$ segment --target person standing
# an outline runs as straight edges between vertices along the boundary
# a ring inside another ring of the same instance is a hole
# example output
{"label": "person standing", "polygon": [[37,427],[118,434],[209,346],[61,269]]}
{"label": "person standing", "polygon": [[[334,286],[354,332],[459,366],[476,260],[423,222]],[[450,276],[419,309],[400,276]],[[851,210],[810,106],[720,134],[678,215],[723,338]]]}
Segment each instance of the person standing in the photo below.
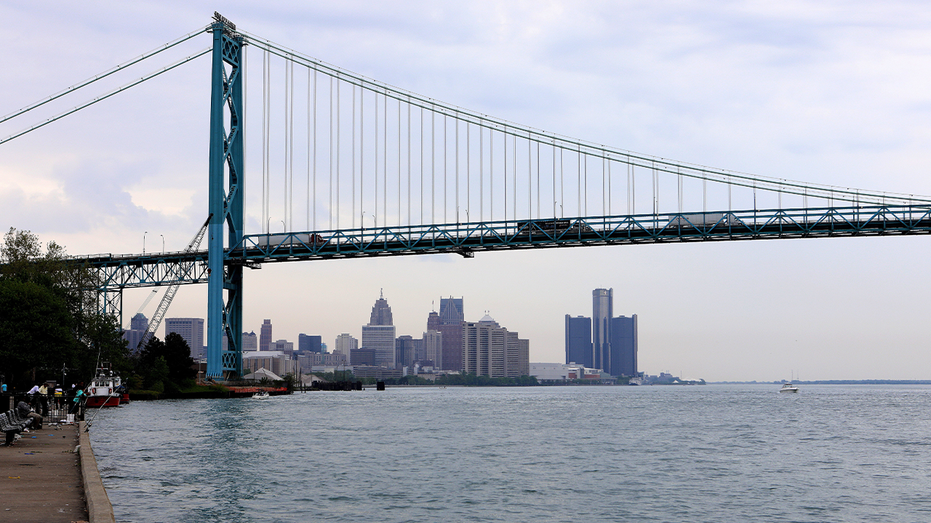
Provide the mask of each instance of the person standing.
{"label": "person standing", "polygon": [[36,407],[38,399],[37,396],[39,389],[38,385],[34,385],[27,393],[28,398],[30,406],[34,408]]}
{"label": "person standing", "polygon": [[43,383],[38,389],[38,400],[40,407],[39,412],[41,416],[46,417],[48,416],[48,388],[46,383]]}

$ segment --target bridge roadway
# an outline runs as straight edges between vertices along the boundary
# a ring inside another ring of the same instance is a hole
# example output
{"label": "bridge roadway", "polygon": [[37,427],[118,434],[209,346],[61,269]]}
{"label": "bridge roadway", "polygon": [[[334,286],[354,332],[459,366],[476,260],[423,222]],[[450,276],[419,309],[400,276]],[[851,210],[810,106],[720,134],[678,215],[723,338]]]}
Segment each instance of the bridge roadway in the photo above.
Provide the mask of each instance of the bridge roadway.
{"label": "bridge roadway", "polygon": [[[683,213],[527,220],[509,220],[475,223],[399,226],[265,234],[244,236],[242,243],[226,250],[225,264],[258,268],[262,263],[395,255],[453,253],[471,258],[475,252],[514,249],[683,242],[926,234],[931,233],[931,205],[889,206]],[[204,283],[208,280],[207,250],[187,253],[157,253],[141,255],[93,255],[73,258],[98,270],[101,277],[100,290],[179,284]]]}

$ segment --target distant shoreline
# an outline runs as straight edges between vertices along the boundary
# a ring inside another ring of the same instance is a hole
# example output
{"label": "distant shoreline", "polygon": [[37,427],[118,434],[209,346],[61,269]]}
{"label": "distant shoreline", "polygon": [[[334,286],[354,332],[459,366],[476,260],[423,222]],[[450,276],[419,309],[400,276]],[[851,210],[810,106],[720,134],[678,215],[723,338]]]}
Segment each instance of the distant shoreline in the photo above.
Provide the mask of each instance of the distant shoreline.
{"label": "distant shoreline", "polygon": [[[876,380],[795,380],[791,382],[795,384],[816,385],[873,385],[877,384],[886,385],[931,385],[931,380],[882,380],[878,379]],[[786,383],[784,381],[720,381],[710,382],[709,380],[708,384],[765,384],[765,385]]]}

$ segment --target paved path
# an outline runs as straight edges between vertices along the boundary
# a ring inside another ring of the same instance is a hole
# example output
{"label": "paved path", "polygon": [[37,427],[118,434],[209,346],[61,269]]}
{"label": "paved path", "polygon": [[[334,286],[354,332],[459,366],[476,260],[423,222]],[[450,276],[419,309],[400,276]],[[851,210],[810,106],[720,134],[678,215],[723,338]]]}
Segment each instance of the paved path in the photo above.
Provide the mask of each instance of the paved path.
{"label": "paved path", "polygon": [[17,522],[68,523],[88,520],[79,454],[73,452],[79,441],[78,424],[57,426],[44,425],[42,429],[26,433],[10,447],[0,446],[0,522]]}

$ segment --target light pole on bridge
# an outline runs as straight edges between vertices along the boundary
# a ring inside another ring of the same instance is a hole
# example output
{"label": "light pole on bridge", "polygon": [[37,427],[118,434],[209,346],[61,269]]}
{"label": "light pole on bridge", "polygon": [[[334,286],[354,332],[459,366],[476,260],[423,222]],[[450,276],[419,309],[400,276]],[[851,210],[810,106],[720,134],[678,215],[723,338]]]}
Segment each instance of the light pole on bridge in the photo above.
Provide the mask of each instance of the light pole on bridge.
{"label": "light pole on bridge", "polygon": [[142,254],[145,255],[145,243],[147,232],[148,231],[144,231],[143,244],[143,250]]}

